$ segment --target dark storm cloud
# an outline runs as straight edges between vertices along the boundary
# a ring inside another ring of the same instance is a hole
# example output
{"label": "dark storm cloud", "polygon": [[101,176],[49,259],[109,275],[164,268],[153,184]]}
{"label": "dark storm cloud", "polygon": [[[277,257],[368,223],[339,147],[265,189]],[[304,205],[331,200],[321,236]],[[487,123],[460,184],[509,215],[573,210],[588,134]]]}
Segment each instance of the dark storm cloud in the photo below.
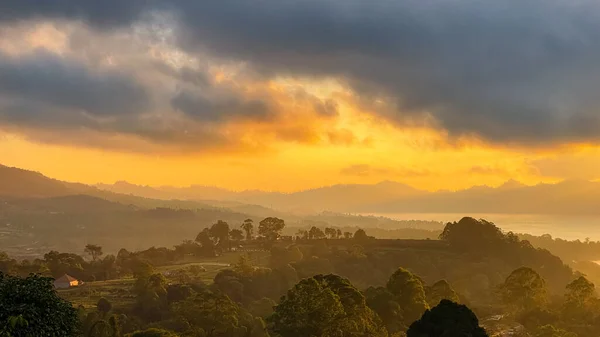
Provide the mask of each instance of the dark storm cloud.
{"label": "dark storm cloud", "polygon": [[176,37],[179,47],[191,52],[206,50],[225,59],[246,61],[262,75],[336,76],[346,81],[364,98],[384,97],[395,109],[384,115],[401,123],[431,114],[439,124],[453,135],[475,133],[495,141],[540,142],[566,140],[598,140],[600,128],[598,89],[600,85],[600,3],[594,0],[511,0],[501,1],[459,0],[405,1],[329,0],[284,1],[280,0],[227,0],[213,1],[175,0],[168,2],[138,1],[79,1],[69,0],[41,2],[13,0],[2,4],[10,9],[1,13],[0,20],[37,17],[81,18],[97,27],[125,26],[138,18],[148,9],[169,10],[178,15]]}
{"label": "dark storm cloud", "polygon": [[151,8],[151,4],[156,1],[144,0],[3,0],[0,4],[0,22],[14,22],[19,20],[36,19],[65,19],[82,20],[87,22],[94,26],[108,28],[129,24],[140,17],[144,10]]}
{"label": "dark storm cloud", "polygon": [[[142,87],[130,78],[114,71],[93,72],[84,65],[79,63],[42,50],[24,56],[14,57],[0,53],[0,96],[20,99],[45,105],[49,107],[57,107],[80,112],[84,112],[97,117],[108,117],[117,115],[142,113],[147,106],[148,97]],[[28,109],[30,118],[37,117]],[[39,114],[45,114],[44,109],[40,109]]]}
{"label": "dark storm cloud", "polygon": [[208,99],[207,97],[187,91],[181,91],[170,101],[173,108],[182,112],[188,116],[196,120],[212,122],[217,122],[225,120],[238,118],[256,120],[266,120],[273,117],[273,110],[266,102],[258,100],[253,100],[247,101],[235,98],[232,98],[225,101],[215,102]]}
{"label": "dark storm cloud", "polygon": [[390,118],[402,122],[422,115],[424,111],[431,113],[441,125],[453,134],[476,133],[496,141],[535,142],[552,139],[576,139],[596,138],[600,129],[598,114],[600,75],[600,4],[594,1],[567,1],[515,0],[498,2],[482,1],[364,1],[360,0],[338,1],[224,1],[185,1],[186,10],[180,13],[185,22],[179,34],[181,46],[192,50],[196,46],[204,46],[225,56],[250,61],[266,74],[338,75],[344,78],[361,93],[390,97],[397,108]]}

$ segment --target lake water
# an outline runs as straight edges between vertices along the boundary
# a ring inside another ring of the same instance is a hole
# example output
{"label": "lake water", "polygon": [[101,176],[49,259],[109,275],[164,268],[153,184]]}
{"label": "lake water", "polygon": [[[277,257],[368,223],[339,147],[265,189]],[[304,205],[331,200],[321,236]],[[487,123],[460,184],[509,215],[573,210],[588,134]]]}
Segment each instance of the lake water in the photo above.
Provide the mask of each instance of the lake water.
{"label": "lake water", "polygon": [[492,222],[505,231],[510,231],[535,235],[549,234],[555,237],[571,240],[590,238],[591,240],[600,241],[600,216],[574,216],[527,214],[471,214],[467,215],[462,214],[426,213],[404,214],[378,213],[362,214],[367,215],[381,216],[399,220],[426,220],[448,222],[457,221],[466,215],[477,219],[484,219]]}

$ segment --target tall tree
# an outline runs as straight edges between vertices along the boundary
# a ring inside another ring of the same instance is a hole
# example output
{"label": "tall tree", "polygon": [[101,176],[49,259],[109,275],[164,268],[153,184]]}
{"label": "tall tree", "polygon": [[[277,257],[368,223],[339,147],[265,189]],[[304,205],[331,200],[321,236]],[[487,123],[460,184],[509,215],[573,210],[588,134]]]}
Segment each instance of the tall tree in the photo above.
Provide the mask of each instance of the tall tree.
{"label": "tall tree", "polygon": [[219,219],[217,222],[210,227],[209,232],[210,235],[217,244],[217,245],[224,246],[228,244],[230,231],[228,223]]}
{"label": "tall tree", "polygon": [[369,287],[365,292],[366,301],[368,306],[379,316],[390,334],[401,331],[405,331],[406,327],[404,323],[403,311],[400,305],[396,300],[395,296],[384,287]]}
{"label": "tall tree", "polygon": [[363,229],[359,229],[354,233],[353,238],[355,240],[361,242],[367,241],[369,238],[365,231]]}
{"label": "tall tree", "polygon": [[484,337],[488,336],[485,330],[479,326],[479,322],[476,316],[467,306],[458,304],[448,300],[442,300],[437,306],[430,310],[427,310],[420,319],[411,324],[407,332],[407,337],[436,337],[457,336]]}
{"label": "tall tree", "polygon": [[332,239],[336,238],[337,232],[335,228],[326,227],[324,233],[328,238]]}
{"label": "tall tree", "polygon": [[310,239],[321,239],[325,237],[325,233],[319,228],[315,226],[311,227],[308,233],[309,240]]}
{"label": "tall tree", "polygon": [[98,257],[99,257],[103,254],[101,246],[92,244],[88,244],[87,246],[86,244],[84,251],[91,256],[93,261],[96,261]]}
{"label": "tall tree", "polygon": [[0,322],[6,322],[12,317],[20,317],[28,323],[18,326],[11,332],[14,337],[37,336],[76,336],[79,323],[77,310],[67,301],[58,296],[53,286],[53,279],[34,275],[24,278],[10,276],[0,273]]}
{"label": "tall tree", "polygon": [[252,241],[253,229],[254,229],[253,220],[248,218],[242,223],[241,228],[245,231],[246,235],[246,240],[250,241],[251,239]]}
{"label": "tall tree", "polygon": [[536,272],[530,268],[526,267],[522,267],[513,271],[506,279],[500,288],[500,292],[502,299],[506,305],[516,312],[522,312],[531,310],[535,308],[544,307],[547,302],[547,291],[544,279]]}
{"label": "tall tree", "polygon": [[403,268],[399,268],[389,279],[386,288],[394,295],[404,312],[403,316],[406,324],[408,325],[421,316],[429,307],[427,303],[423,285],[421,280],[409,271]]}
{"label": "tall tree", "polygon": [[565,301],[562,310],[564,318],[573,321],[583,321],[595,318],[596,314],[600,308],[600,302],[597,296],[595,287],[593,283],[587,280],[583,275],[566,285]]}
{"label": "tall tree", "polygon": [[364,296],[347,280],[335,275],[316,275],[316,276],[302,280],[287,293],[268,320],[271,324],[273,332],[277,335],[283,337],[313,336],[318,337],[337,336],[357,337],[361,336],[379,337],[387,336],[387,332],[383,326],[378,316],[367,306]]}
{"label": "tall tree", "polygon": [[284,220],[274,217],[268,217],[259,222],[259,234],[265,237],[269,240],[274,241],[279,237],[281,232],[285,226]]}

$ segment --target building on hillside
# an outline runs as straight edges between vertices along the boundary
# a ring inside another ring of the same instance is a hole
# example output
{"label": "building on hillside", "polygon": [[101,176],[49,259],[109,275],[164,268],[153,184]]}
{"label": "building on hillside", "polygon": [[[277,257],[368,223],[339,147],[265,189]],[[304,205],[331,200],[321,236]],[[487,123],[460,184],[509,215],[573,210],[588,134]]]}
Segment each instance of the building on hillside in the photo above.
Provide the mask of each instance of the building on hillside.
{"label": "building on hillside", "polygon": [[54,281],[54,287],[57,289],[62,289],[79,286],[79,285],[83,283],[69,275],[65,274],[64,275]]}

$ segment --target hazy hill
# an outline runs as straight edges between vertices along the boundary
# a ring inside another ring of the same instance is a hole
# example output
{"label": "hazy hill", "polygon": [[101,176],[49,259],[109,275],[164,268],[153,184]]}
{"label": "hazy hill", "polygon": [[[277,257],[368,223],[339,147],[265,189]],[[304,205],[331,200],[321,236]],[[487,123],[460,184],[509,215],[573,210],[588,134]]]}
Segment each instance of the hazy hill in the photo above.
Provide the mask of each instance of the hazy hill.
{"label": "hazy hill", "polygon": [[357,211],[379,213],[470,213],[555,214],[600,214],[600,210],[597,206],[600,195],[600,183],[584,181],[566,181],[555,184],[542,184],[534,186],[528,186],[511,183],[496,188],[484,187],[476,187],[461,191],[430,193],[412,197],[398,198],[379,203],[375,203],[361,206]]}
{"label": "hazy hill", "polygon": [[[517,214],[521,213],[556,214],[600,214],[600,209],[596,205],[600,197],[600,183],[585,181],[567,181],[556,184],[542,184],[534,186],[528,186],[510,179],[504,184],[496,188],[485,186],[475,186],[465,190],[429,192],[417,190],[401,183],[387,182],[371,185],[352,184],[348,185],[336,185],[292,193],[280,193],[253,191],[236,192],[217,189],[215,195],[220,195],[223,201],[241,202],[298,214],[308,214],[329,211],[351,213],[457,213],[465,214],[480,213],[506,213]],[[150,187],[136,188],[145,196],[161,193],[161,198],[168,198],[171,193],[185,199],[192,199],[202,191],[206,195],[210,195],[211,188],[198,186],[186,188],[166,188],[154,189]],[[115,186],[124,186],[123,184],[111,185],[110,190],[119,191]],[[128,191],[135,191],[135,185],[128,184]],[[208,204],[212,202],[201,201]]]}
{"label": "hazy hill", "polygon": [[[219,220],[228,221],[233,228],[237,227],[248,217],[257,222],[268,216],[276,216],[284,219],[289,227],[317,224],[323,227],[341,225],[369,228],[404,228],[419,225],[437,228],[439,223],[418,223],[381,218],[353,216],[331,213],[326,213],[307,216],[300,216],[264,207],[231,200],[173,200],[150,198],[102,190],[87,185],[67,183],[45,177],[40,173],[2,166],[0,172],[0,251],[7,251],[16,256],[38,256],[52,249],[62,251],[81,252],[85,243],[101,244],[107,252],[114,252],[122,247],[135,250],[155,246],[171,246],[187,239],[193,239],[200,230]],[[356,189],[352,187],[339,187],[343,192],[364,191],[372,186],[364,186]],[[294,198],[308,202],[314,191],[308,191]],[[375,189],[390,188],[391,184],[382,184]],[[260,192],[263,197],[274,195]],[[337,194],[332,192],[329,197],[334,198]],[[400,195],[393,191],[391,195]],[[244,193],[245,198],[251,193]]]}
{"label": "hazy hill", "polygon": [[249,204],[261,205],[268,208],[291,212],[304,213],[312,213],[326,211],[352,212],[364,205],[387,201],[396,198],[421,195],[426,193],[400,183],[386,181],[375,185],[357,184],[336,185],[292,193],[286,193],[255,191],[248,191],[236,192],[213,187],[199,186],[193,186],[180,188],[172,187],[154,187],[133,185],[125,182],[118,182],[112,185],[100,184],[95,186],[101,189],[119,193],[132,194],[149,198],[198,200],[203,202],[212,203],[206,200],[234,201]]}
{"label": "hazy hill", "polygon": [[48,178],[39,173],[0,165],[0,196],[23,197],[48,197],[68,195],[75,192],[63,182]]}
{"label": "hazy hill", "polygon": [[351,184],[331,186],[291,193],[252,191],[236,192],[214,187],[192,186],[183,188],[139,186],[123,182],[112,185],[91,186],[63,182],[48,178],[36,172],[0,166],[0,197],[21,198],[42,198],[75,195],[88,195],[127,205],[144,208],[160,207],[194,209],[224,209],[259,217],[271,215],[296,219],[303,216],[328,211],[343,213],[451,213],[470,214],[474,213],[583,214],[600,214],[597,204],[600,199],[600,183],[585,181],[566,181],[556,184],[541,184],[529,187],[511,179],[497,188],[478,186],[458,191],[427,192],[415,189],[403,184],[388,181],[372,185]]}
{"label": "hazy hill", "polygon": [[237,193],[232,191],[215,187],[194,185],[187,187],[181,188],[169,186],[156,187],[136,185],[123,181],[119,181],[114,184],[97,184],[96,187],[100,189],[122,194],[128,194],[140,196],[148,198],[169,200],[171,199],[194,200],[233,200]]}

